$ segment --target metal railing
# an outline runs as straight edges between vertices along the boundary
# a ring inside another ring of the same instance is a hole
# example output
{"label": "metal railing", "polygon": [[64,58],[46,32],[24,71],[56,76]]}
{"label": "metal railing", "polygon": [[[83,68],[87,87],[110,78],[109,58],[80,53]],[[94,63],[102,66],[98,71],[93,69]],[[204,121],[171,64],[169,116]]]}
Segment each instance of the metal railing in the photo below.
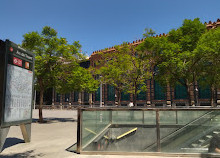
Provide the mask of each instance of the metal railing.
{"label": "metal railing", "polygon": [[[196,156],[207,155],[211,156],[216,154],[205,152],[200,153],[196,152],[194,154],[192,149],[189,153],[181,153],[181,145],[184,143],[180,141],[182,139],[186,145],[186,139],[190,144],[190,138],[200,135],[204,135],[206,129],[214,126],[220,129],[220,108],[189,107],[179,108],[115,108],[103,107],[101,108],[78,108],[77,138],[76,151],[77,153],[96,154],[126,154],[130,155],[134,154],[149,155],[169,155]],[[170,142],[174,142],[178,148],[177,152],[175,152],[171,149],[165,150],[164,144],[172,146]],[[120,135],[124,135],[128,138],[124,138],[116,142],[112,133],[117,133],[118,130]],[[134,149],[130,144],[134,143],[134,147],[136,142],[138,142],[137,147],[141,146],[141,149]],[[197,129],[197,133],[199,128],[201,129],[199,134],[194,132],[193,130]],[[111,147],[115,144],[119,144],[119,147]],[[129,133],[129,128],[136,129]],[[104,140],[105,144],[100,144],[98,143]],[[191,137],[187,136],[186,133],[190,133]],[[152,135],[152,138],[148,138],[147,135]],[[146,145],[145,141],[149,141],[150,142]],[[140,139],[140,143],[135,139]],[[150,139],[150,141],[144,139],[146,138]],[[143,135],[141,138],[139,134]],[[175,137],[178,141],[174,140]],[[127,129],[124,132],[123,129]],[[130,133],[133,133],[133,137]]]}

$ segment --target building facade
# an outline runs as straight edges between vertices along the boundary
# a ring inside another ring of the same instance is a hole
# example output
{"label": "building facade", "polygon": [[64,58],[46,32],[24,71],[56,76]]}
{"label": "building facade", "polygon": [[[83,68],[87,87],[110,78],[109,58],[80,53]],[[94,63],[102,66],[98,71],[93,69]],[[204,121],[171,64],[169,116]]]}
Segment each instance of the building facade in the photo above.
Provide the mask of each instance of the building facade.
{"label": "building facade", "polygon": [[[147,90],[142,92],[137,95],[137,106],[165,107],[168,106],[189,106],[189,101],[187,94],[187,90],[184,86],[176,85],[175,88],[169,86],[163,87],[153,79],[146,81],[147,86]],[[101,91],[102,96],[100,96],[100,87],[95,93],[91,94],[84,92],[73,92],[68,94],[64,94],[60,95],[53,90],[52,95],[52,105],[81,105],[100,106],[100,97],[102,97],[102,105],[109,106],[113,106],[117,105],[117,92],[113,86],[105,84],[101,86],[102,92]],[[190,97],[192,101],[191,105],[195,105],[194,101],[196,96],[199,96],[196,100],[196,106],[210,106],[211,95],[211,91],[210,87],[200,87],[199,82],[196,86],[196,95],[195,92],[195,85],[190,87]],[[104,50],[100,50],[93,52],[88,61],[87,61],[81,65],[86,68],[90,66],[96,67],[95,63],[100,60],[100,52],[105,53],[111,53],[117,50],[113,47]],[[133,95],[124,93],[122,91],[121,98],[121,106],[127,106],[130,101],[133,100]],[[207,29],[213,29],[220,26],[220,18],[215,22],[208,21],[210,22],[206,24]],[[219,105],[220,103],[220,89],[216,89],[214,94],[216,99],[214,104]],[[137,46],[145,40],[141,40],[137,40],[132,42],[127,44]],[[158,36],[164,36],[165,34]]]}

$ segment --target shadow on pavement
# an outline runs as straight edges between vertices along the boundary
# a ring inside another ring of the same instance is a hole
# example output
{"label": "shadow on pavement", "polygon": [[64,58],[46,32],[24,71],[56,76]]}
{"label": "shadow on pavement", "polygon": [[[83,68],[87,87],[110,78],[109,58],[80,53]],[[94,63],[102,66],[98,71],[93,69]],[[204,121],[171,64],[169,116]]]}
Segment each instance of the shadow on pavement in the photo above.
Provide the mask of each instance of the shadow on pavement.
{"label": "shadow on pavement", "polygon": [[[59,122],[76,122],[76,120],[72,118],[44,118],[45,123],[47,124]],[[33,118],[32,121],[32,123],[38,123],[38,119]]]}
{"label": "shadow on pavement", "polygon": [[24,143],[24,140],[16,138],[12,137],[14,138],[7,138],[4,144],[3,149],[3,150],[7,148],[15,145],[20,143]]}
{"label": "shadow on pavement", "polygon": [[0,155],[1,158],[27,158],[28,157],[29,158],[42,157],[45,155],[43,154],[34,154],[34,150],[29,150],[31,151],[22,152],[24,153],[19,153],[8,155]]}

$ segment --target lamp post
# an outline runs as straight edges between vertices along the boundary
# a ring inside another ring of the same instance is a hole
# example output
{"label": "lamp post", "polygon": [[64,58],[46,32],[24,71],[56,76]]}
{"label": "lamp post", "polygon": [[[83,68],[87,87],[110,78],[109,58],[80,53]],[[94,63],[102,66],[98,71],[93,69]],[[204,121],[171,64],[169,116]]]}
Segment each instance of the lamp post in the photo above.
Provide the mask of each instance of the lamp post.
{"label": "lamp post", "polygon": [[102,107],[102,84],[101,77],[103,76],[100,76],[100,107]]}

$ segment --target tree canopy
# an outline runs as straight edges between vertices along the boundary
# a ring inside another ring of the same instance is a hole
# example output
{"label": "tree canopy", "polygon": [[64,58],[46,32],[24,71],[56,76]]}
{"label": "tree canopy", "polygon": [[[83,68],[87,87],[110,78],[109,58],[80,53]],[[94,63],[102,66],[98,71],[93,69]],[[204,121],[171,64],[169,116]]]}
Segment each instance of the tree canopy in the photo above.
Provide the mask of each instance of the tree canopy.
{"label": "tree canopy", "polygon": [[197,18],[193,20],[184,20],[182,26],[175,30],[175,29],[171,30],[166,36],[158,37],[147,37],[143,43],[139,47],[140,50],[150,51],[147,55],[151,60],[152,65],[154,70],[157,69],[155,77],[161,84],[165,85],[170,84],[168,85],[174,86],[177,84],[181,84],[187,88],[188,96],[190,104],[191,104],[190,90],[190,86],[192,86],[195,81],[199,79],[199,74],[196,64],[201,58],[200,56],[196,56],[194,51],[201,36],[205,33],[206,29],[205,25],[201,23],[199,19]]}
{"label": "tree canopy", "polygon": [[[77,40],[71,44],[69,44],[65,37],[58,37],[57,31],[49,26],[45,26],[40,33],[36,32],[30,32],[24,35],[24,39],[22,43],[22,47],[35,53],[35,75],[37,87],[40,92],[39,118],[39,122],[43,122],[42,108],[44,91],[49,88],[56,87],[58,91],[63,92],[70,91],[74,89],[81,90],[86,88],[85,83],[81,81],[91,80],[91,76],[89,76],[88,72],[79,66],[79,62],[85,57],[81,53],[81,46]],[[74,85],[80,85],[77,87]],[[66,81],[64,82],[60,81]]]}
{"label": "tree canopy", "polygon": [[216,88],[220,88],[220,28],[215,28],[217,29],[210,30],[206,32],[206,33],[202,35],[194,52],[195,54],[201,58],[201,60],[197,63],[197,67],[199,68],[201,73],[200,73],[202,80],[201,85],[204,86],[210,86],[211,88],[212,93],[211,97],[212,95],[211,103],[213,107],[214,105],[214,100],[216,99],[215,90]]}
{"label": "tree canopy", "polygon": [[102,80],[106,83],[114,86],[118,92],[117,96],[119,101],[119,105],[120,105],[121,93],[122,92],[133,94],[133,98],[134,104],[136,104],[136,100],[137,94],[139,94],[142,90],[146,90],[146,80],[149,79],[150,74],[149,71],[149,61],[146,59],[141,58],[140,54],[139,53],[134,46],[125,43],[119,46],[115,46],[115,52],[104,54],[102,55],[102,59],[101,66],[98,72],[102,76]]}

